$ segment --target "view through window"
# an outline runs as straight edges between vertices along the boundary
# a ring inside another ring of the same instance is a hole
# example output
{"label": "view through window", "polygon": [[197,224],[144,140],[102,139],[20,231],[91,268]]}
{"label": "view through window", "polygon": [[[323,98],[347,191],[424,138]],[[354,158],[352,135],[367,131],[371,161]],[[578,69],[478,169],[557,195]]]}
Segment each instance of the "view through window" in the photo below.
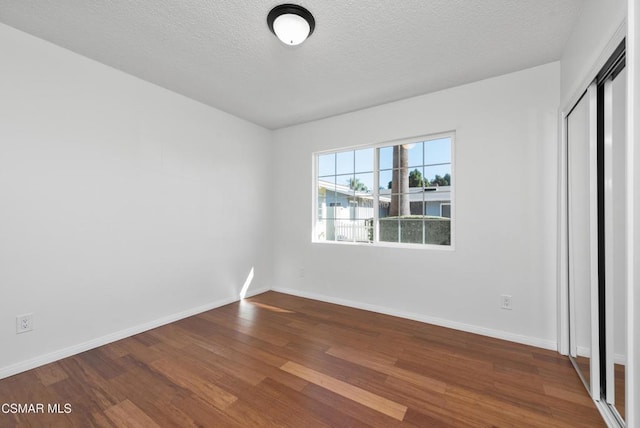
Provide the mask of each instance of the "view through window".
{"label": "view through window", "polygon": [[418,138],[407,141],[314,154],[316,164],[314,242],[393,243],[397,244],[451,246],[453,201],[452,182],[452,169],[453,133],[435,136]]}

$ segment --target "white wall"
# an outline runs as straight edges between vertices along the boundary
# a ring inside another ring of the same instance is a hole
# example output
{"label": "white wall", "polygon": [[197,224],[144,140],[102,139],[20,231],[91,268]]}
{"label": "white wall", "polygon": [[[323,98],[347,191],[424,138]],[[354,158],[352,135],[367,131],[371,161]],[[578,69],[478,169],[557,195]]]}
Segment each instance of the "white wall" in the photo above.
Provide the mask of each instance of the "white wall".
{"label": "white wall", "polygon": [[[122,335],[235,299],[251,268],[255,267],[254,290],[271,286],[270,234],[270,202],[274,188],[269,185],[271,132],[0,24],[0,290],[0,377]],[[15,316],[34,312],[36,331],[15,335]]]}
{"label": "white wall", "polygon": [[[594,78],[596,73],[610,54],[602,55],[603,51],[612,40],[618,29],[624,25],[626,14],[626,0],[585,0],[581,15],[577,21],[565,46],[561,62],[561,107],[566,107],[567,103],[577,101],[576,97],[587,88],[589,81]],[[624,30],[619,36],[624,37]],[[621,41],[616,39],[615,43]]]}
{"label": "white wall", "polygon": [[[377,107],[280,130],[275,132],[275,189],[282,189],[275,209],[274,266],[274,289],[388,312],[556,349],[556,154],[560,72],[559,62]],[[311,243],[312,205],[312,155],[314,151],[374,143],[449,130],[456,130],[455,167],[456,250],[419,250]],[[513,295],[513,311],[500,310],[500,294]],[[488,189],[503,196],[499,201],[486,199]]]}

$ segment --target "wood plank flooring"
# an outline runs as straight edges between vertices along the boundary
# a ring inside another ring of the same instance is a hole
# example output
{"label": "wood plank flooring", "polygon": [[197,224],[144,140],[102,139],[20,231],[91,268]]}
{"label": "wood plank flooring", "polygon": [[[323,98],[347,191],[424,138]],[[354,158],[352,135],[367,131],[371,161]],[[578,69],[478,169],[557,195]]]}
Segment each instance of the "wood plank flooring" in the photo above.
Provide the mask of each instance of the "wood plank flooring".
{"label": "wood plank flooring", "polygon": [[[351,427],[598,427],[605,426],[568,359],[557,353],[417,322],[281,294],[272,292],[209,311],[0,381],[0,403],[44,403],[44,413],[0,413],[0,427]],[[48,412],[48,405],[58,403],[59,412]],[[71,412],[64,413],[64,404],[69,404]]]}

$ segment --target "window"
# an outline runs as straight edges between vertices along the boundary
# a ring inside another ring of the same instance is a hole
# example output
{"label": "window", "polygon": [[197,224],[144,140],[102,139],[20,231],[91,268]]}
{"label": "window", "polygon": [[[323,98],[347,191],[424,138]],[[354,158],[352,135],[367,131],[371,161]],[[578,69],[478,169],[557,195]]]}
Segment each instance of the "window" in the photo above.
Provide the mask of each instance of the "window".
{"label": "window", "polygon": [[425,137],[390,143],[314,154],[315,169],[314,191],[316,200],[313,237],[314,242],[344,242],[386,245],[451,247],[452,238],[453,175],[452,166],[454,134],[443,134],[435,136]]}

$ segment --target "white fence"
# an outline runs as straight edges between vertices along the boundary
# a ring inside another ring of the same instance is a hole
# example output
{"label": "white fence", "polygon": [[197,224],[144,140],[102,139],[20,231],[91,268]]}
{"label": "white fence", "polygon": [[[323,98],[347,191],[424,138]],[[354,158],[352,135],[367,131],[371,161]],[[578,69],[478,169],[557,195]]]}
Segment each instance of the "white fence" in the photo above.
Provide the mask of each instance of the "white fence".
{"label": "white fence", "polygon": [[327,227],[328,237],[330,237],[330,229],[333,225],[333,236],[335,240],[340,241],[370,242],[370,228],[367,224],[367,220],[336,220],[334,221],[327,221]]}
{"label": "white fence", "polygon": [[354,206],[346,207],[328,207],[323,203],[319,208],[319,220],[316,225],[316,233],[319,238],[331,241],[342,241],[369,242],[371,238],[370,228],[367,224],[367,219],[373,218],[374,211],[373,207]]}

